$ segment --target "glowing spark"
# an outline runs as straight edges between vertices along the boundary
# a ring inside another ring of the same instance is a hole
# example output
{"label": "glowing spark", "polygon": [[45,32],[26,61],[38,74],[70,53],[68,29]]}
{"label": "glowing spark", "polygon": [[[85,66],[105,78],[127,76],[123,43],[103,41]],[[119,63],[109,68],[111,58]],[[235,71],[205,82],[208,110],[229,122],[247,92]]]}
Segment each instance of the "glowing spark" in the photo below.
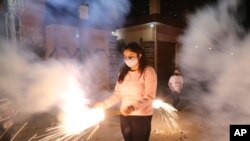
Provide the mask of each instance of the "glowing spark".
{"label": "glowing spark", "polygon": [[[47,133],[31,138],[37,141],[76,141],[78,140],[91,131],[93,127],[90,128],[85,130],[79,134],[75,135],[70,134],[66,134],[61,130],[63,130],[62,126],[55,126],[57,127],[47,128],[46,133],[47,131]],[[89,136],[89,138],[91,137],[98,128],[96,128],[100,126],[97,126],[91,133]]]}
{"label": "glowing spark", "polygon": [[36,137],[37,135],[38,134],[34,134],[28,141],[30,141]]}
{"label": "glowing spark", "polygon": [[171,132],[180,131],[180,128],[177,122],[178,117],[177,112],[177,110],[171,105],[162,101],[163,100],[154,100],[153,103],[153,107],[158,110],[157,111],[156,116],[157,116],[159,120],[163,121],[164,124],[161,124],[161,126],[163,125],[164,130],[162,131],[165,131],[169,133]]}
{"label": "glowing spark", "polygon": [[[35,137],[36,140],[41,141],[49,141],[47,140],[56,141],[68,141],[77,140],[79,139],[86,134],[90,132],[93,127],[97,125],[105,118],[104,109],[97,108],[91,109],[87,106],[89,104],[87,98],[84,98],[87,96],[85,91],[82,88],[77,78],[74,74],[74,73],[63,77],[68,78],[61,94],[61,103],[59,103],[61,107],[61,112],[59,116],[59,123],[56,125],[52,127],[47,128],[45,134]],[[97,129],[95,129],[91,134],[89,137],[91,137]]]}
{"label": "glowing spark", "polygon": [[8,127],[6,130],[5,128],[5,130],[0,136],[0,140],[2,138],[9,129]]}
{"label": "glowing spark", "polygon": [[153,107],[157,109],[158,109],[163,105],[163,101],[161,100],[156,99],[156,100],[153,101]]}
{"label": "glowing spark", "polygon": [[11,141],[13,141],[15,138],[21,131],[28,123],[26,122],[18,131],[12,138]]}
{"label": "glowing spark", "polygon": [[99,127],[99,125],[97,126],[96,127],[90,134],[87,139],[88,141],[92,136],[92,135],[96,132]]}
{"label": "glowing spark", "polygon": [[[62,112],[59,116],[59,124],[56,125],[52,127],[46,129],[46,133],[42,135],[35,137],[41,141],[46,141],[50,140],[55,141],[69,141],[76,140],[81,137],[90,132],[92,128],[96,125],[97,125],[105,118],[104,109],[97,108],[91,109],[87,106],[89,100],[85,98],[86,94],[80,86],[76,78],[72,75],[73,76],[66,76],[64,77],[68,77],[67,85],[66,85],[62,94],[62,103],[60,103],[61,109],[62,107]],[[94,133],[95,129],[90,135],[91,137]]]}
{"label": "glowing spark", "polygon": [[74,135],[78,134],[91,127],[96,125],[100,122],[105,118],[104,110],[102,109],[91,109],[87,106],[88,102],[88,98],[83,97],[87,95],[85,91],[81,88],[80,84],[75,76],[71,75],[73,76],[68,76],[68,80],[67,85],[62,98],[63,99],[62,110],[61,118],[60,120],[62,124],[64,133],[70,135]]}
{"label": "glowing spark", "polygon": [[97,124],[104,119],[104,110],[100,109],[92,109],[85,112],[79,113],[76,115],[77,114],[67,115],[65,116],[64,125],[64,132],[68,134],[77,134]]}

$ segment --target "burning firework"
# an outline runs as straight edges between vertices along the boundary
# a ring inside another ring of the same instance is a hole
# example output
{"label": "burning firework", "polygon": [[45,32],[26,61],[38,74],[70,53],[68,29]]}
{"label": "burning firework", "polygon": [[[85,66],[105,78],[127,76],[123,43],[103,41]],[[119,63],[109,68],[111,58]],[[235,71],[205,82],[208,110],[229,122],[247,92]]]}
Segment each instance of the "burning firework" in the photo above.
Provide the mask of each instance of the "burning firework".
{"label": "burning firework", "polygon": [[72,141],[70,140],[76,141],[81,139],[81,138],[87,134],[90,134],[87,138],[88,141],[95,132],[96,132],[99,127],[99,122],[101,122],[104,118],[104,111],[105,110],[96,108],[97,109],[88,109],[79,113],[78,112],[78,111],[74,113],[64,113],[63,116],[63,120],[62,120],[57,124],[51,127],[47,128],[44,134],[40,135],[36,134],[32,136],[29,140],[29,141],[33,140],[38,141],[52,141],[56,140],[57,141]]}
{"label": "burning firework", "polygon": [[67,76],[66,76],[68,81],[67,82],[63,90],[64,90],[62,94],[61,95],[62,100],[60,104],[61,108],[61,113],[59,117],[59,123],[56,125],[52,127],[46,129],[46,133],[42,135],[37,136],[37,135],[32,136],[29,140],[50,141],[48,140],[55,141],[53,140],[60,141],[77,140],[88,133],[90,133],[88,139],[92,136],[95,131],[99,128],[98,124],[105,118],[103,109],[96,108],[92,109],[88,107],[88,99],[84,97],[86,93],[82,88],[76,77],[73,75],[69,75]]}
{"label": "burning firework", "polygon": [[163,134],[170,133],[174,133],[180,131],[180,128],[178,122],[177,124],[178,116],[177,111],[174,107],[169,104],[164,102],[161,100],[154,100],[153,105],[157,112],[155,114],[158,119],[158,120],[163,121],[164,124],[162,124],[160,125],[162,129],[163,130],[157,129],[154,131],[157,133]]}
{"label": "burning firework", "polygon": [[0,139],[5,139],[9,138],[10,134],[8,131],[14,124],[13,119],[16,115],[17,113],[14,108],[11,101],[7,98],[3,98],[1,99],[0,100],[0,124],[1,128],[0,133]]}

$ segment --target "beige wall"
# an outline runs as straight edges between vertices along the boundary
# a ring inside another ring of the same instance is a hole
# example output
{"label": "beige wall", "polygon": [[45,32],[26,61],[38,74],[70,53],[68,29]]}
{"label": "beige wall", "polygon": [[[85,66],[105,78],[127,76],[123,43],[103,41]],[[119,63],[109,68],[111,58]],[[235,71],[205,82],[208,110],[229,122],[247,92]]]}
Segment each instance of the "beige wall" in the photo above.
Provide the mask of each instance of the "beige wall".
{"label": "beige wall", "polygon": [[66,25],[54,24],[48,25],[44,27],[43,21],[45,12],[45,0],[32,0],[23,12],[21,19],[21,44],[27,46],[37,47],[46,49],[45,58],[53,57],[54,58],[65,58],[76,59],[80,60],[91,59],[90,57],[94,56],[98,63],[94,69],[98,69],[102,75],[96,78],[96,80],[100,87],[105,87],[108,83],[108,57],[109,35],[111,31],[89,28],[81,28],[80,32],[78,27]]}
{"label": "beige wall", "polygon": [[79,38],[76,37],[77,31],[78,31],[77,27],[65,25],[51,24],[53,25],[50,25],[46,26],[46,44],[47,42],[46,51],[46,58],[50,57],[59,58],[66,58],[64,57],[71,58],[75,58],[80,60],[81,52],[80,54]]}
{"label": "beige wall", "polygon": [[139,41],[140,39],[140,38],[144,41],[155,41],[155,29],[157,29],[157,40],[160,41],[173,42],[177,42],[177,40],[181,32],[181,29],[171,26],[159,23],[155,22],[157,23],[154,23],[154,27],[152,27],[151,28],[150,23],[146,24],[129,27],[124,28],[116,30],[116,34],[118,37],[118,39],[124,39],[125,42],[135,41]]}
{"label": "beige wall", "polygon": [[80,43],[82,47],[81,49],[82,59],[84,60],[88,59],[87,60],[91,59],[91,63],[95,63],[94,64],[90,64],[91,70],[92,68],[95,72],[95,73],[92,77],[93,80],[95,80],[95,89],[97,90],[107,88],[109,87],[109,62],[108,58],[109,40],[109,34],[111,34],[111,31],[98,29],[88,28],[81,28],[80,35]]}
{"label": "beige wall", "polygon": [[97,50],[101,50],[100,49],[104,50],[106,55],[108,55],[108,46],[109,46],[108,42],[109,38],[109,33],[110,35],[111,31],[98,29],[90,28],[81,28],[80,34],[81,38],[80,40],[82,47],[83,45],[85,49],[89,49],[87,50],[91,52],[89,53],[93,53]]}
{"label": "beige wall", "polygon": [[118,38],[119,39],[117,40],[122,39],[126,42],[137,41],[139,42],[141,38],[144,41],[154,41],[155,36],[154,31],[155,33],[155,27],[150,27],[150,24],[143,24],[145,25],[141,25],[129,27],[116,30],[116,34]]}
{"label": "beige wall", "polygon": [[28,46],[42,48],[44,47],[44,35],[43,22],[45,10],[45,6],[44,4],[45,0],[35,0],[37,1],[32,0],[34,1],[29,1],[27,7],[20,12],[22,13],[20,16],[20,31],[16,31],[19,32],[20,32],[20,41],[21,45],[26,46]]}
{"label": "beige wall", "polygon": [[177,40],[178,38],[181,33],[181,29],[171,26],[163,24],[158,24],[157,29],[157,39],[158,41],[173,42],[178,42]]}
{"label": "beige wall", "polygon": [[82,62],[89,61],[85,64],[88,70],[93,70],[93,74],[89,74],[93,81],[93,85],[96,90],[99,90],[104,88],[108,88],[109,84],[109,80],[108,73],[109,69],[108,54],[108,47],[109,49],[108,39],[110,31],[102,30],[99,29],[83,28],[79,31],[79,28],[74,26],[53,24],[53,25],[46,26],[46,59],[51,57],[56,58],[63,58],[76,59]]}

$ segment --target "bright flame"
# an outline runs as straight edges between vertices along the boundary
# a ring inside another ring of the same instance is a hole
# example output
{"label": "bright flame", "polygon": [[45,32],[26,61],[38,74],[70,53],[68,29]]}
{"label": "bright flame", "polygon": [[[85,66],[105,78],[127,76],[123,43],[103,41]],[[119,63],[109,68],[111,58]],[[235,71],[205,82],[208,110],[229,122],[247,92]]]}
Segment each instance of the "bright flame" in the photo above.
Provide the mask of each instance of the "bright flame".
{"label": "bright flame", "polygon": [[[79,72],[75,68],[71,68],[65,71],[73,72],[68,74],[64,76],[67,81],[63,81],[62,84],[64,84],[60,95],[61,97],[61,103],[59,103],[61,108],[61,112],[59,118],[59,123],[50,127],[46,129],[46,133],[41,135],[36,135],[32,136],[30,140],[33,139],[40,139],[37,141],[49,141],[47,140],[66,141],[77,140],[81,138],[88,133],[91,132],[87,140],[91,138],[91,137],[99,127],[99,123],[105,118],[104,109],[96,108],[92,109],[88,107],[88,102],[90,101],[86,98],[87,94],[81,86],[78,79]],[[91,130],[94,128],[93,132]]]}
{"label": "bright flame", "polygon": [[[157,109],[155,115],[159,119],[161,124],[160,123],[159,127],[164,129],[162,130],[164,134],[167,133],[175,133],[181,130],[180,129],[178,122],[177,123],[178,117],[177,110],[171,105],[162,101],[163,100],[161,100],[157,99],[152,102],[153,108]],[[160,129],[155,129],[158,130]]]}
{"label": "bright flame", "polygon": [[97,108],[95,109],[89,109],[85,111],[83,111],[79,113],[72,113],[74,114],[68,113],[68,115],[65,115],[64,124],[63,122],[64,128],[63,127],[64,131],[67,134],[78,134],[95,125],[102,121],[105,117],[104,114],[104,110],[102,109]]}
{"label": "bright flame", "polygon": [[157,99],[153,101],[153,108],[157,109],[161,108],[165,110],[166,112],[171,113],[177,112],[177,109],[176,109],[171,105],[162,101],[162,100]]}
{"label": "bright flame", "polygon": [[88,102],[88,100],[83,96],[86,96],[86,94],[82,89],[79,84],[75,76],[69,76],[69,77],[66,88],[64,89],[63,96],[62,112],[61,117],[61,121],[64,133],[69,135],[73,135],[78,134],[91,127],[97,124],[105,118],[103,109],[91,109],[87,106]]}
{"label": "bright flame", "polygon": [[163,104],[163,101],[158,99],[157,99],[153,101],[153,108],[159,109]]}

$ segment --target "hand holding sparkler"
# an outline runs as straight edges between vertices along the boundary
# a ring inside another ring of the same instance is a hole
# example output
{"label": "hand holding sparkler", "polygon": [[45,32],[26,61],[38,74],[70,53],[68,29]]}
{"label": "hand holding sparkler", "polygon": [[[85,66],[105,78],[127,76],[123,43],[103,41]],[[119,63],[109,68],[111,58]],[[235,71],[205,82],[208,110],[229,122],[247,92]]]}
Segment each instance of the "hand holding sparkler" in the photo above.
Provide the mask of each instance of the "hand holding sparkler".
{"label": "hand holding sparkler", "polygon": [[93,108],[105,109],[103,110],[105,110],[107,106],[106,105],[104,102],[98,102],[94,104]]}

